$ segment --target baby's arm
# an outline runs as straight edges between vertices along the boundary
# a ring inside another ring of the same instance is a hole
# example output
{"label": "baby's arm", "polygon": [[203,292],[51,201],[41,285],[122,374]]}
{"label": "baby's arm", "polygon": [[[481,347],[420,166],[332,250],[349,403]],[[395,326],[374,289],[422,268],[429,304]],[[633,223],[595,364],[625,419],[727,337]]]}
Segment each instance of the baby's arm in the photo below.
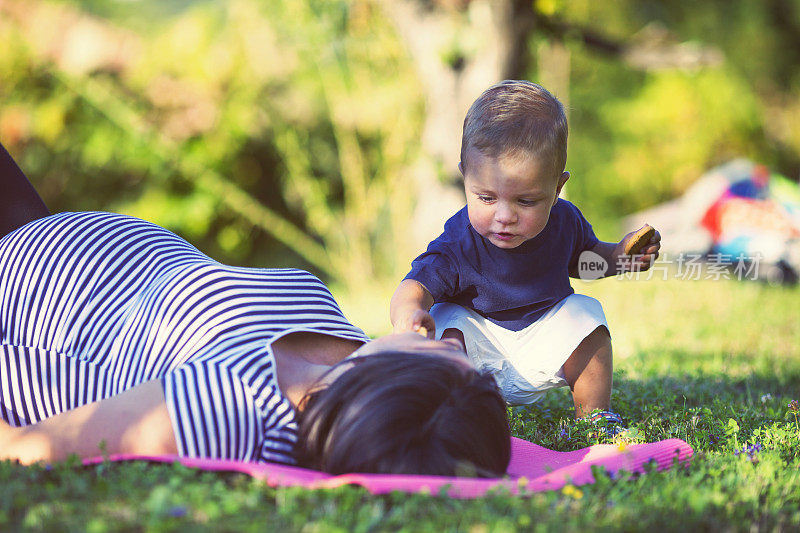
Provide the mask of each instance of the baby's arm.
{"label": "baby's arm", "polygon": [[605,277],[611,276],[630,271],[646,271],[652,266],[659,254],[661,237],[658,231],[654,230],[651,236],[643,243],[636,242],[648,226],[629,233],[618,243],[598,242],[591,250],[601,256],[609,264]]}
{"label": "baby's arm", "polygon": [[405,279],[400,284],[393,295],[390,304],[390,317],[395,333],[414,331],[424,334],[429,338],[434,338],[435,330],[435,322],[428,312],[433,304],[434,299],[428,290],[420,283],[411,279]]}

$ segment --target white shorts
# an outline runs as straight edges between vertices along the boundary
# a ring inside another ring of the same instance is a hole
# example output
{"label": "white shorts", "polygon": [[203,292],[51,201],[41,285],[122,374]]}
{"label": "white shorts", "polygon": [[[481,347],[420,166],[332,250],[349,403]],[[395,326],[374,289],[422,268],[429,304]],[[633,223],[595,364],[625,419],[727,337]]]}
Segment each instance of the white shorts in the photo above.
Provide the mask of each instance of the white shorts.
{"label": "white shorts", "polygon": [[470,309],[451,303],[434,304],[430,312],[436,323],[436,338],[441,338],[442,333],[449,328],[455,328],[463,333],[468,357],[479,370],[488,372],[494,376],[506,401],[513,405],[529,404],[538,401],[547,389],[568,386],[563,374],[563,365],[582,341],[599,326],[608,326],[601,304],[595,299],[584,295],[572,294],[559,302],[537,321],[520,331],[512,331],[499,326]]}

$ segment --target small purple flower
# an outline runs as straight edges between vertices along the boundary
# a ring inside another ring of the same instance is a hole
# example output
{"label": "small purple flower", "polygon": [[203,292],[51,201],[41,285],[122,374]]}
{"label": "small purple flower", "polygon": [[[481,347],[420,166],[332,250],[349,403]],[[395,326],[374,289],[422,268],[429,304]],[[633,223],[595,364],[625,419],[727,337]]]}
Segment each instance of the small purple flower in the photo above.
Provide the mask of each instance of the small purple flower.
{"label": "small purple flower", "polygon": [[760,442],[758,442],[753,444],[744,446],[740,449],[735,449],[733,453],[735,457],[741,455],[746,455],[748,459],[752,462],[757,463],[758,459],[754,456],[762,450],[762,446]]}
{"label": "small purple flower", "polygon": [[800,402],[799,404],[797,400],[791,400],[787,405],[787,406],[792,412],[797,413],[800,409]]}
{"label": "small purple flower", "polygon": [[186,507],[178,505],[172,507],[167,511],[167,515],[174,518],[180,518],[185,516],[188,514],[188,510]]}

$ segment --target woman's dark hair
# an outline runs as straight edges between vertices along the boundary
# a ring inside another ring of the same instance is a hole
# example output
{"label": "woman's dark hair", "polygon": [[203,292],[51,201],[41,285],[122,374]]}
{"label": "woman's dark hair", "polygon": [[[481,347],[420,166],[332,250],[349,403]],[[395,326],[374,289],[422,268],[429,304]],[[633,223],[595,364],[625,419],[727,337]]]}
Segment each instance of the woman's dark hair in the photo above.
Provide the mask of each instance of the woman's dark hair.
{"label": "woman's dark hair", "polygon": [[297,450],[298,464],[336,474],[352,472],[496,477],[505,474],[510,458],[510,432],[506,407],[493,378],[445,357],[411,353],[383,353],[346,360],[342,364],[355,364],[327,387],[310,393],[300,405],[305,408],[298,414],[299,432]]}

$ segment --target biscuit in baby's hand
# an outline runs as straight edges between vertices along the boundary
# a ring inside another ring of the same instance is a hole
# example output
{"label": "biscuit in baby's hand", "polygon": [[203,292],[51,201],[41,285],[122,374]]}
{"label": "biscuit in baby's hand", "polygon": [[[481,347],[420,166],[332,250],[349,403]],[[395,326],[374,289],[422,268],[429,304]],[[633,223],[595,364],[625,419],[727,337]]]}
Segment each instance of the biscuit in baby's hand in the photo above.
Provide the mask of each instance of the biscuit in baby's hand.
{"label": "biscuit in baby's hand", "polygon": [[652,237],[655,233],[655,228],[646,224],[642,228],[635,232],[633,236],[627,244],[624,250],[624,254],[628,256],[639,254],[643,248],[647,245]]}
{"label": "biscuit in baby's hand", "polygon": [[427,337],[427,328],[423,326],[421,326],[415,331],[424,337]]}

